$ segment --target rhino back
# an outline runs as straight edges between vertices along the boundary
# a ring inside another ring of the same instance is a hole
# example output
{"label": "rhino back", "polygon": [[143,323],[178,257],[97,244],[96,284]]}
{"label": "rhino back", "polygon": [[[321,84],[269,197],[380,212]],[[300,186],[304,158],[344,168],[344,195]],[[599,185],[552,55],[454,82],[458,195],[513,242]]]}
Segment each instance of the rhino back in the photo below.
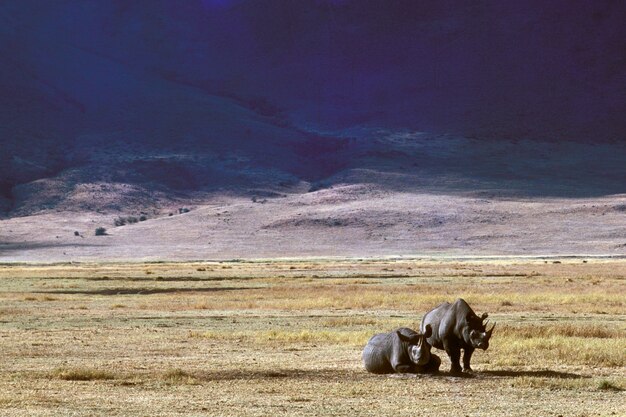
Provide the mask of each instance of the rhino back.
{"label": "rhino back", "polygon": [[462,344],[466,343],[463,336],[463,329],[468,326],[467,319],[468,313],[474,312],[464,299],[459,298],[452,304],[447,302],[443,303],[434,309],[427,313],[422,321],[421,328],[423,330],[428,323],[433,327],[433,334],[428,340],[431,345],[437,348],[443,349],[443,340],[455,340]]}
{"label": "rhino back", "polygon": [[451,303],[445,302],[426,313],[423,318],[420,327],[420,331],[424,332],[426,328],[426,325],[431,325],[432,329],[432,335],[427,339],[431,346],[441,349],[443,348],[442,341],[445,336],[445,331],[446,324],[450,321],[446,318],[450,313]]}
{"label": "rhino back", "polygon": [[382,333],[374,336],[369,340],[363,351],[362,357],[364,366],[367,371],[374,373],[390,373],[394,372],[390,359],[392,355],[395,346],[392,333]]}

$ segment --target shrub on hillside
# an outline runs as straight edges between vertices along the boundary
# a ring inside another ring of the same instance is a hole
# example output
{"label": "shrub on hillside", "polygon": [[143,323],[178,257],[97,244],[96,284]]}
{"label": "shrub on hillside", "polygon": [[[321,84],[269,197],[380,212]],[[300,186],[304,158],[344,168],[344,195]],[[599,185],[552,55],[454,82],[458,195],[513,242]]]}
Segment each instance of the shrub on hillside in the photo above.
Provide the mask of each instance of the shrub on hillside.
{"label": "shrub on hillside", "polygon": [[[140,219],[135,216],[130,216],[122,217],[124,216],[120,216],[114,220],[114,224],[116,227],[121,226],[123,226],[127,224],[133,224],[138,222],[141,221]],[[142,216],[145,221],[146,217]]]}
{"label": "shrub on hillside", "polygon": [[102,236],[107,234],[106,232],[106,228],[102,227],[99,227],[95,229],[95,235],[98,236]]}

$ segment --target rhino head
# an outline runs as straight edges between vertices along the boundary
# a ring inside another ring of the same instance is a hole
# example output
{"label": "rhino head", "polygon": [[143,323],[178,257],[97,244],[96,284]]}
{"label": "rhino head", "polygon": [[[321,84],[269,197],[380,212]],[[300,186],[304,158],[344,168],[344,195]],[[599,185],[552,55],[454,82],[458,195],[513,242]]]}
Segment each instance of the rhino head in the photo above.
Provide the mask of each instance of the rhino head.
{"label": "rhino head", "polygon": [[407,350],[410,359],[415,365],[422,366],[428,364],[430,360],[430,356],[431,346],[426,339],[432,335],[432,329],[430,325],[427,325],[423,334],[419,334],[419,333],[409,337],[398,332],[398,335],[402,341],[408,343]]}
{"label": "rhino head", "polygon": [[490,320],[485,321],[489,315],[487,313],[483,313],[481,317],[473,315],[467,318],[469,325],[470,329],[469,336],[471,347],[486,350],[489,346],[489,341],[495,327],[495,322],[492,326],[491,329],[487,330],[487,326]]}

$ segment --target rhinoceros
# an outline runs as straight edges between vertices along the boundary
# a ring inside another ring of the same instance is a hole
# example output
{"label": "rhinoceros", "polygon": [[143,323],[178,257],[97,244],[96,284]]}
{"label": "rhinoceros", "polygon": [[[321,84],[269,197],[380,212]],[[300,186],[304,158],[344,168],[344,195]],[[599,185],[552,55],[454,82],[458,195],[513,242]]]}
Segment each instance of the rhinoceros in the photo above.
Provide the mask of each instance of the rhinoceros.
{"label": "rhinoceros", "polygon": [[369,340],[363,351],[362,358],[366,371],[379,374],[396,373],[416,373],[437,372],[441,361],[437,355],[431,354],[431,347],[426,338],[431,335],[432,329],[427,325],[422,334],[408,328],[400,328],[388,333],[376,334]]}
{"label": "rhinoceros", "polygon": [[420,326],[422,330],[432,327],[432,334],[428,337],[428,341],[433,347],[445,350],[451,361],[451,373],[461,373],[460,358],[460,350],[464,349],[463,360],[463,371],[472,372],[470,365],[471,356],[476,348],[485,350],[489,347],[489,343],[495,324],[489,330],[485,329],[489,321],[484,322],[488,316],[487,312],[478,317],[464,299],[457,299],[453,304],[446,302],[429,311],[423,318]]}

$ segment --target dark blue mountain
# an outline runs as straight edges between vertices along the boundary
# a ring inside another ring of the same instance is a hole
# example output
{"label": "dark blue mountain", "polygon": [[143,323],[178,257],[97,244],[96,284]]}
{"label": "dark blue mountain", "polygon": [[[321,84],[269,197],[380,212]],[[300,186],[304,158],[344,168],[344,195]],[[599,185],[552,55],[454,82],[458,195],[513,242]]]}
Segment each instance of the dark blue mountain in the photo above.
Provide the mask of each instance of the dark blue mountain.
{"label": "dark blue mountain", "polygon": [[[390,131],[423,131],[500,142],[535,140],[539,143],[578,143],[585,148],[624,143],[626,128],[626,3],[613,1],[534,1],[512,2],[327,0],[305,1],[275,0],[136,0],[69,0],[63,1],[5,0],[0,5],[0,209],[14,214],[58,207],[82,184],[126,184],[144,191],[185,196],[194,191],[240,190],[280,183],[316,182],[370,159],[373,141],[359,136],[357,127],[380,128]],[[542,180],[547,183],[576,175],[580,167],[556,162],[565,172]],[[612,170],[607,192],[619,191],[625,173]],[[426,165],[441,173],[450,161],[431,159]],[[476,176],[475,171],[451,167],[457,175]],[[606,172],[591,172],[591,184],[601,181]],[[481,177],[498,179],[502,172],[480,172]]]}

